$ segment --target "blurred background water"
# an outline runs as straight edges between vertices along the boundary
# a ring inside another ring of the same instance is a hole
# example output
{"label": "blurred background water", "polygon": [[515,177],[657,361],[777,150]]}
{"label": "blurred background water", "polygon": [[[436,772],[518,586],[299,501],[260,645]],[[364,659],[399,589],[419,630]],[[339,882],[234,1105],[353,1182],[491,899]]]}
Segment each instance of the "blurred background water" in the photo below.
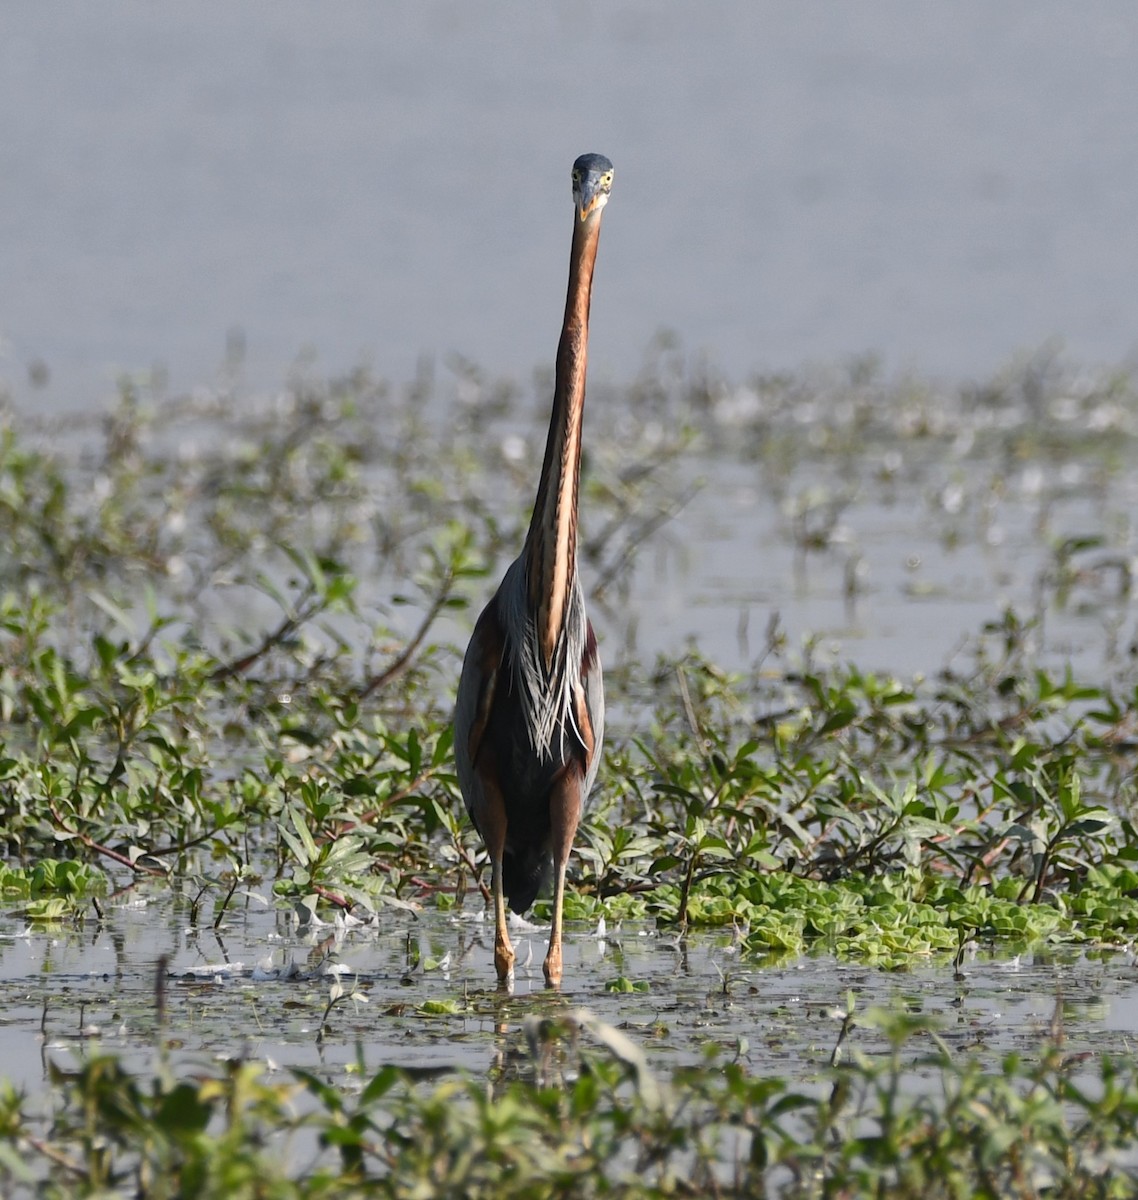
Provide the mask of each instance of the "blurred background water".
{"label": "blurred background water", "polygon": [[553,358],[564,286],[570,213],[568,166],[581,150],[604,151],[618,167],[594,306],[593,373],[626,380],[661,327],[732,377],[876,351],[888,365],[952,379],[987,375],[1021,349],[1058,335],[1077,361],[1126,362],[1138,345],[1138,72],[1138,9],[1118,4],[975,0],[943,7],[888,0],[838,7],[709,0],[698,5],[590,2],[469,6],[456,0],[314,6],[298,3],[93,6],[63,1],[0,7],[0,383],[24,406],[85,409],[112,392],[118,372],[162,367],[175,391],[212,382],[238,329],[246,386],[273,387],[306,350],[330,373],[363,363],[395,381],[411,377],[421,356],[463,355],[495,375],[525,376]]}

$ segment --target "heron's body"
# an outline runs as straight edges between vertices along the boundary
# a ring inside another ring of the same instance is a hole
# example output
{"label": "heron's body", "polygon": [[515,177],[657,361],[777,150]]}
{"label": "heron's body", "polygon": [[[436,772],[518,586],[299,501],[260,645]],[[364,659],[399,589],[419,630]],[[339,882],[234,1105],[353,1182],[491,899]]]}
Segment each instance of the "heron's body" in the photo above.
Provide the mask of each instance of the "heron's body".
{"label": "heron's body", "polygon": [[455,711],[455,752],[460,785],[468,811],[486,846],[491,862],[495,920],[495,963],[501,981],[512,977],[514,956],[506,927],[505,904],[520,914],[530,907],[552,865],[555,909],[544,975],[552,985],[560,982],[562,971],[561,933],[565,870],[581,813],[597,772],[604,721],[602,677],[594,635],[587,618],[577,570],[577,504],[591,287],[603,208],[611,188],[612,164],[600,155],[584,155],[573,165],[575,215],[566,312],[557,356],[554,401],[540,484],[525,545],[478,621],[464,660]]}

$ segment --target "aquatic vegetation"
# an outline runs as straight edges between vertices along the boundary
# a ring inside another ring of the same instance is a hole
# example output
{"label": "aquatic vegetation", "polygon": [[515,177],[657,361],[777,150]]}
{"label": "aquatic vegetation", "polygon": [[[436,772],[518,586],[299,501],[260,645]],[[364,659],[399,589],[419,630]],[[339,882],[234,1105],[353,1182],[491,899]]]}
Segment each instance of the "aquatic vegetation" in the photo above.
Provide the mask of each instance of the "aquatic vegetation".
{"label": "aquatic vegetation", "polygon": [[[583,480],[592,516],[582,551],[594,608],[605,614],[609,733],[601,785],[580,832],[565,916],[583,936],[619,941],[621,926],[651,929],[680,948],[703,933],[724,938],[722,996],[807,953],[902,974],[933,963],[950,981],[974,953],[1128,952],[1138,934],[1138,651],[1131,601],[1138,393],[1131,378],[1038,370],[947,393],[915,380],[882,381],[868,362],[849,371],[733,385],[680,370],[665,344],[617,404],[598,403]],[[190,930],[221,930],[249,896],[332,940],[415,913],[476,919],[487,891],[480,846],[463,818],[451,756],[450,704],[470,615],[521,535],[540,437],[518,393],[461,367],[463,404],[448,405],[423,378],[402,392],[360,374],[330,382],[299,377],[281,397],[163,399],[127,383],[116,409],[100,419],[41,422],[0,413],[0,797],[4,842],[0,904],[21,927],[98,928],[109,908],[163,888]],[[407,999],[384,1012],[449,1037],[467,1019],[515,1029],[491,1080],[422,1078],[372,1060],[365,1032],[376,981],[335,975],[336,945],[289,972],[320,1045],[361,1043],[351,1071],[269,1073],[235,1044],[221,1067],[169,1054],[179,1011],[160,987],[153,1000],[152,1068],[84,1040],[75,1066],[49,1068],[47,1109],[11,1088],[0,1099],[0,1176],[6,1185],[82,1195],[117,1189],[188,1195],[634,1195],[731,1194],[1130,1195],[1136,1089],[1133,1062],[1064,1058],[1061,1018],[1031,1052],[996,1060],[953,1046],[919,1013],[867,1010],[837,995],[834,1060],[775,1070],[709,1040],[706,1062],[673,1057],[666,1071],[646,1048],[679,1001],[619,952],[601,967],[594,988],[638,1017],[628,1029],[546,998],[520,998],[509,1009],[445,949],[408,948]],[[931,543],[997,547],[1013,489],[1041,551],[1030,604],[996,608],[952,660],[911,677],[849,661],[771,618],[756,654],[741,623],[739,655],[730,669],[691,645],[657,656],[636,650],[644,559],[681,556],[673,527],[711,469],[740,472],[802,579],[827,570],[853,614],[869,595],[854,528],[860,504],[924,503]],[[1050,644],[1049,628],[1070,613],[1102,640],[1105,666]]]}
{"label": "aquatic vegetation", "polygon": [[[468,1078],[429,1082],[387,1065],[372,1073],[361,1055],[350,1087],[334,1087],[310,1069],[267,1078],[255,1063],[233,1059],[179,1080],[160,1064],[152,1073],[129,1073],[114,1057],[92,1053],[77,1071],[52,1070],[57,1103],[47,1131],[28,1120],[14,1091],[0,1093],[0,1129],[9,1151],[0,1155],[0,1177],[10,1189],[36,1185],[37,1196],[125,1193],[189,1196],[537,1197],[555,1194],[622,1197],[876,1194],[894,1197],[1133,1196],[1136,1187],[1125,1166],[1138,1112],[1138,1082],[1132,1066],[1103,1061],[1099,1085],[1089,1089],[1080,1077],[1087,1064],[1072,1064],[1053,1043],[1031,1064],[1010,1056],[988,1069],[949,1052],[927,1021],[885,1011],[845,1012],[830,1064],[809,1087],[751,1073],[742,1059],[709,1054],[668,1081],[656,1078],[644,1053],[622,1033],[580,1009],[528,1026],[525,1059],[491,1084]],[[891,1049],[877,1059],[841,1051],[861,1022],[882,1030]]]}
{"label": "aquatic vegetation", "polygon": [[19,912],[32,919],[49,920],[71,914],[78,903],[88,903],[107,892],[107,879],[98,868],[78,860],[41,859],[30,867],[0,864],[0,898],[7,910]]}

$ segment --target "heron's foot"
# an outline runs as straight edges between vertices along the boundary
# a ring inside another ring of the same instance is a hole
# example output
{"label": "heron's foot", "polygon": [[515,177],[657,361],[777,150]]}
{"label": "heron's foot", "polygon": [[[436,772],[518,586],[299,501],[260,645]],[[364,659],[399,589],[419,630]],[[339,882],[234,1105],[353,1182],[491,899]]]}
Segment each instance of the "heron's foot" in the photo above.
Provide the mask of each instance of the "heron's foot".
{"label": "heron's foot", "polygon": [[560,940],[551,942],[544,962],[543,969],[547,985],[552,988],[559,988],[562,980],[562,946]]}
{"label": "heron's foot", "polygon": [[507,937],[501,936],[495,940],[494,959],[498,979],[501,984],[512,984],[514,979],[515,953]]}

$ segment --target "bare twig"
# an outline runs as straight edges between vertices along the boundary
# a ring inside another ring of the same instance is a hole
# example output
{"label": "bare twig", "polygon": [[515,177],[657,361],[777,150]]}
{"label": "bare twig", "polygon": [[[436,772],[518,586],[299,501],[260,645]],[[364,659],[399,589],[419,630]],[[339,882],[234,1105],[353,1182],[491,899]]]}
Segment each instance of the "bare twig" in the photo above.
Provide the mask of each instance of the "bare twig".
{"label": "bare twig", "polygon": [[211,682],[222,682],[235,676],[244,674],[249,668],[282,643],[304,623],[320,611],[321,603],[314,588],[309,588],[297,612],[284,618],[276,628],[265,636],[256,648],[242,656],[216,668],[209,676]]}
{"label": "bare twig", "polygon": [[373,692],[385,686],[404,673],[411,663],[426,635],[449,598],[453,581],[453,574],[448,570],[442,583],[420,625],[411,639],[394,661],[381,671],[368,678],[357,694],[357,700],[363,700]]}
{"label": "bare twig", "polygon": [[657,530],[674,518],[700,490],[699,485],[688,489],[685,494],[648,517],[632,530],[618,556],[604,568],[593,586],[591,594],[594,598],[603,603],[606,590],[621,573],[628,567],[642,543],[649,539]]}
{"label": "bare twig", "polygon": [[80,1164],[67,1157],[64,1153],[45,1141],[28,1133],[24,1132],[21,1136],[31,1148],[77,1178],[82,1179],[88,1179],[88,1171]]}
{"label": "bare twig", "polygon": [[239,871],[234,873],[230,885],[222,902],[218,907],[211,927],[216,931],[220,928],[226,911],[241,879],[241,875]]}
{"label": "bare twig", "polygon": [[346,911],[353,907],[353,902],[341,894],[327,888],[322,885],[317,884],[312,886],[314,892],[334,906]]}

